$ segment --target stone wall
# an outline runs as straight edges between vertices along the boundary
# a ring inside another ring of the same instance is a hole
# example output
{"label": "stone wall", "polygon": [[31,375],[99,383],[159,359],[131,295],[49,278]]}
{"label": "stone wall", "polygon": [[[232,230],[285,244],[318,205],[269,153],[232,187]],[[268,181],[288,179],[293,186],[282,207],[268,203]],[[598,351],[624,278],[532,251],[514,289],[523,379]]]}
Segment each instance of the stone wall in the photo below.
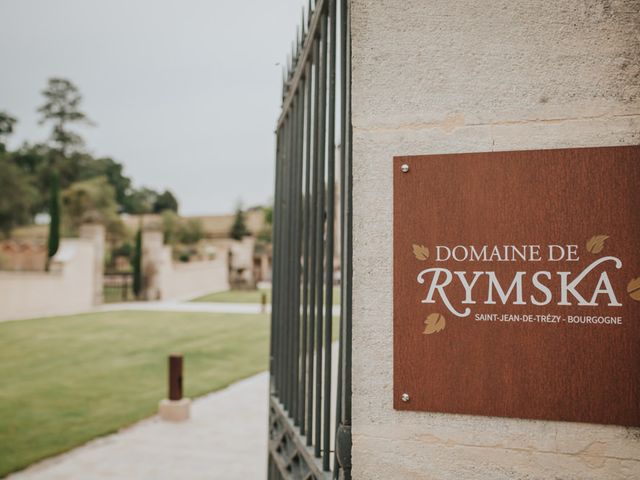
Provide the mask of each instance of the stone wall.
{"label": "stone wall", "polygon": [[81,228],[81,239],[62,239],[57,253],[52,259],[49,272],[0,272],[0,321],[30,318],[53,315],[76,313],[88,310],[101,303],[102,295],[102,269],[104,254],[104,230],[101,226]]}
{"label": "stone wall", "polygon": [[640,428],[394,411],[392,405],[392,156],[400,155],[640,144],[640,1],[569,0],[558,2],[524,0],[518,1],[352,0],[354,199],[353,360],[353,462],[355,479],[511,479],[640,479]]}
{"label": "stone wall", "polygon": [[[164,265],[162,285],[162,298],[166,300],[187,299],[213,292],[225,291],[229,289],[228,272],[228,265],[225,255],[217,255],[214,260],[189,262],[185,263],[165,261]],[[170,257],[170,248],[166,246],[165,259]]]}
{"label": "stone wall", "polygon": [[0,242],[0,270],[7,271],[32,271],[30,272],[44,271],[47,260],[47,246],[44,241],[8,239]]}
{"label": "stone wall", "polygon": [[228,290],[229,285],[227,250],[219,250],[213,260],[186,262],[174,262],[172,258],[171,247],[163,244],[163,236],[162,232],[150,230],[143,232],[142,242],[143,246],[142,265],[144,291],[143,298],[147,300],[170,300],[185,299],[209,293]]}

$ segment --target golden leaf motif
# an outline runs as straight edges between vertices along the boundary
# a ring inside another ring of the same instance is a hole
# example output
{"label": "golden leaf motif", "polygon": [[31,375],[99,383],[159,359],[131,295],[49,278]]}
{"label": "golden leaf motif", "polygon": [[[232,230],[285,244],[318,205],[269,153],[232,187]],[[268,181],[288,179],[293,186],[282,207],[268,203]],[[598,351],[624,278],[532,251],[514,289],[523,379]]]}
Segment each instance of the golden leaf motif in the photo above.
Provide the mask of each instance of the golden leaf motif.
{"label": "golden leaf motif", "polygon": [[425,328],[422,334],[431,334],[436,333],[442,331],[445,327],[446,322],[444,316],[438,313],[431,313],[424,322]]}
{"label": "golden leaf motif", "polygon": [[423,261],[427,260],[430,254],[428,248],[423,245],[421,245],[413,244],[413,253],[415,257],[419,260]]}
{"label": "golden leaf motif", "polygon": [[638,301],[640,301],[640,277],[639,277],[630,281],[627,287],[627,291],[632,299]]}
{"label": "golden leaf motif", "polygon": [[592,253],[595,254],[601,253],[604,248],[605,241],[610,237],[606,235],[596,235],[589,239],[586,243],[586,250]]}

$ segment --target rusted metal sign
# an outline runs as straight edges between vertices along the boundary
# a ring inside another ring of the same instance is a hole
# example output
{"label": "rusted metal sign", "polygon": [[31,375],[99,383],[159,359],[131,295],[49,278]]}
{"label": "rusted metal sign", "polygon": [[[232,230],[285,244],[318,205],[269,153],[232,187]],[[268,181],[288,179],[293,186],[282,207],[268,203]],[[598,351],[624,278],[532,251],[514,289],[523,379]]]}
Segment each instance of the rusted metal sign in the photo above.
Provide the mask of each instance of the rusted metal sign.
{"label": "rusted metal sign", "polygon": [[398,157],[394,159],[394,403],[396,409],[640,426],[640,174],[640,146]]}

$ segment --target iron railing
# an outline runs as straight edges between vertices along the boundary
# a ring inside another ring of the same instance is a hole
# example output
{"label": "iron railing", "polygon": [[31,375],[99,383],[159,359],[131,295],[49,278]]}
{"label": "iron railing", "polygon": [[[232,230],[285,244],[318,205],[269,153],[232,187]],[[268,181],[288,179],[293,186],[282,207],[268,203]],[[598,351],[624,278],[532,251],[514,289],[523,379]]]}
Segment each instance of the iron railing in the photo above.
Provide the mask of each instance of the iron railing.
{"label": "iron railing", "polygon": [[[274,248],[270,370],[271,374],[270,399],[269,479],[351,479],[351,335],[352,199],[349,12],[349,0],[317,0],[304,16],[284,74],[282,112],[277,123],[276,177],[274,207]],[[335,330],[333,292],[339,272],[340,293],[339,328]]]}
{"label": "iron railing", "polygon": [[103,300],[105,303],[130,301],[136,299],[133,290],[133,274],[130,272],[105,272],[103,279]]}

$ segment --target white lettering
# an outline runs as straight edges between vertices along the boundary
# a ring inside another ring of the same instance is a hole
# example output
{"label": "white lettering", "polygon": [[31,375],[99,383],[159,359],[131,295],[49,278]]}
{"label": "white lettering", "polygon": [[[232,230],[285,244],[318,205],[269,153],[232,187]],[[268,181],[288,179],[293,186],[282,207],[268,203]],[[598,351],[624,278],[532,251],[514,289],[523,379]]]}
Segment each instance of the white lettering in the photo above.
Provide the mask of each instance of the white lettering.
{"label": "white lettering", "polygon": [[520,305],[524,305],[522,290],[522,279],[526,272],[517,272],[508,290],[505,292],[498,281],[495,272],[486,272],[486,274],[489,278],[489,284],[487,300],[484,304],[495,304],[492,293],[494,288],[503,304],[506,304],[514,289],[516,290],[516,301],[512,304]]}

